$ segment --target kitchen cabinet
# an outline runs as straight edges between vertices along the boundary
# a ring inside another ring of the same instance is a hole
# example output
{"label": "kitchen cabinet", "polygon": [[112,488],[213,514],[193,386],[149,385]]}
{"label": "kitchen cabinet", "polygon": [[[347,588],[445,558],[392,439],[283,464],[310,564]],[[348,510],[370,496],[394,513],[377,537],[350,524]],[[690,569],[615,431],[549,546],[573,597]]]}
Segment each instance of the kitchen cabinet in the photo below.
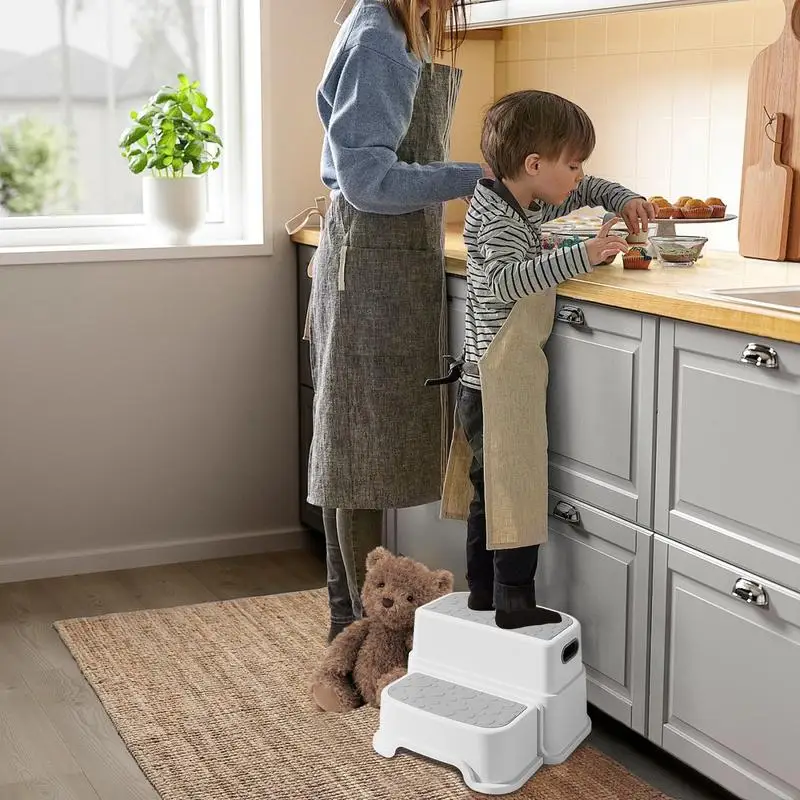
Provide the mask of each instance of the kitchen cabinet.
{"label": "kitchen cabinet", "polygon": [[300,245],[297,249],[297,337],[299,342],[298,353],[299,397],[299,432],[300,448],[299,471],[299,516],[302,523],[313,530],[324,534],[321,511],[318,507],[310,505],[307,501],[308,479],[308,466],[313,430],[313,408],[314,392],[311,373],[309,343],[302,338],[311,289],[311,281],[307,274],[307,269],[316,249],[310,246]]}
{"label": "kitchen cabinet", "polygon": [[685,5],[696,5],[707,3],[737,2],[739,0],[473,0],[467,4],[468,28],[495,27],[539,21],[617,12],[636,11]]}
{"label": "kitchen cabinet", "polygon": [[[536,586],[539,602],[574,615],[581,623],[588,701],[745,800],[800,800],[800,695],[795,686],[800,669],[800,358],[800,346],[558,296],[553,333],[546,348],[550,367],[548,410],[550,477],[549,542],[542,548]],[[439,519],[439,503],[387,513],[387,545],[394,550],[454,573],[456,590],[465,590],[465,524]],[[449,353],[459,355],[463,344],[465,279],[448,276]],[[312,388],[302,385],[301,440],[310,442]],[[309,251],[297,263],[304,274]]]}
{"label": "kitchen cabinet", "polygon": [[583,659],[587,672],[588,701],[641,734],[646,734],[648,636],[650,593],[651,532],[556,492],[551,492],[549,502],[549,541],[541,550],[537,579],[537,602],[575,616],[581,622]]}
{"label": "kitchen cabinet", "polygon": [[652,522],[652,478],[654,431],[657,319],[640,313],[558,298],[553,332],[546,348],[550,370],[547,407],[549,438],[549,478],[551,487],[626,519],[649,527]]}
{"label": "kitchen cabinet", "polygon": [[657,532],[733,564],[748,568],[795,591],[800,591],[800,361],[800,346],[692,324],[661,320],[655,525]]}
{"label": "kitchen cabinet", "polygon": [[796,687],[800,668],[800,595],[750,573],[657,536],[654,542],[649,737],[653,742],[737,795],[750,800],[800,799],[800,693]]}

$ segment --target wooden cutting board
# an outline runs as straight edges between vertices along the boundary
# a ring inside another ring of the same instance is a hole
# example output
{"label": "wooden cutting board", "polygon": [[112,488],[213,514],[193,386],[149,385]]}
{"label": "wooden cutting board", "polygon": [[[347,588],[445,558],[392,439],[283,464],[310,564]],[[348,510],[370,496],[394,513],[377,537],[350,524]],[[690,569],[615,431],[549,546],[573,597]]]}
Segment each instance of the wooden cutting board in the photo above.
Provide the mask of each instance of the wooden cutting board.
{"label": "wooden cutting board", "polygon": [[783,137],[786,126],[784,114],[777,113],[772,123],[767,122],[761,129],[761,156],[758,162],[746,167],[743,177],[740,218],[739,249],[741,256],[780,261],[786,258],[793,184],[793,170],[780,162]]}
{"label": "wooden cutting board", "polygon": [[[769,117],[779,113],[784,114],[783,135],[772,137],[784,142],[780,152],[784,164],[793,170],[800,170],[800,0],[785,0],[787,20],[781,37],[757,56],[752,66],[749,80],[742,181],[740,236],[750,237],[753,232],[750,220],[757,211],[753,206],[753,201],[757,205],[761,200],[745,196],[745,179],[749,168],[763,161],[765,144],[764,136]],[[788,211],[789,219],[785,259],[800,262],[800,181],[794,181],[791,190],[791,200]],[[766,130],[774,131],[775,125]]]}

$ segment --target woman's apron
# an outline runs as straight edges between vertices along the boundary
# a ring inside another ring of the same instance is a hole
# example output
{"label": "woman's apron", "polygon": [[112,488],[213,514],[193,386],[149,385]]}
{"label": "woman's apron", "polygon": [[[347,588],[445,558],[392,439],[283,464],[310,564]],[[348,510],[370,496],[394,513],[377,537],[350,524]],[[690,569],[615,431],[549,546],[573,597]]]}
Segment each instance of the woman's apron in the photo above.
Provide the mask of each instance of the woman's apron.
{"label": "woman's apron", "polygon": [[[555,309],[555,289],[526,297],[518,301],[478,365],[482,389],[483,411],[483,445],[487,538],[487,549],[504,549],[546,543],[548,533],[548,439],[546,413],[548,363],[543,349],[552,331]],[[472,454],[457,415],[451,442],[441,508],[442,518],[466,520],[473,492],[468,473]]]}
{"label": "woman's apron", "polygon": [[[425,387],[425,378],[438,373],[446,344],[446,291],[443,251],[443,204],[405,215],[384,215],[359,212],[339,192],[332,195],[315,259],[308,322],[314,388],[314,427],[310,458],[308,503],[324,507],[377,509],[406,507],[437,501],[441,496],[446,440],[446,387],[436,391]],[[397,153],[399,161],[423,164],[447,160],[450,126],[462,73],[444,65],[423,65],[409,130]]]}

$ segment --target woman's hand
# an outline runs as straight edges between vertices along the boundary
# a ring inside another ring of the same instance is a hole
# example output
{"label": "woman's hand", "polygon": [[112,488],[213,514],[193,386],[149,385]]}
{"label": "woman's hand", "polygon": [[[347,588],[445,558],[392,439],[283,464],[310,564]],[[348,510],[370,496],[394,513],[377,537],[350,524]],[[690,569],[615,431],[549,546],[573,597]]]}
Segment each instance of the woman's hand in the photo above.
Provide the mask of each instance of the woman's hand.
{"label": "woman's hand", "polygon": [[630,233],[635,234],[648,231],[649,222],[656,218],[656,210],[653,204],[641,198],[634,198],[627,203],[623,208],[621,213],[622,217],[626,224]]}

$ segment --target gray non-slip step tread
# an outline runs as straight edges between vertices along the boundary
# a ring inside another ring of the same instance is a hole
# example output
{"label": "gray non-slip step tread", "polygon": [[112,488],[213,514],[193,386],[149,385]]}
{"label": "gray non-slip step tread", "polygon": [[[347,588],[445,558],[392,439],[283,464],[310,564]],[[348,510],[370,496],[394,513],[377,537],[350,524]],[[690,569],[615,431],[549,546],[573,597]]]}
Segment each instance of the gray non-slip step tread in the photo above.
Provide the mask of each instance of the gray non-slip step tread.
{"label": "gray non-slip step tread", "polygon": [[[439,614],[491,627],[496,627],[494,620],[494,611],[474,611],[468,608],[466,601],[467,593],[453,593],[443,597],[427,606],[426,610]],[[563,614],[561,623],[527,627],[506,632],[547,641],[551,640],[569,628],[573,623],[573,618]]]}
{"label": "gray non-slip step tread", "polygon": [[480,728],[501,728],[509,724],[526,710],[525,705],[421,673],[411,673],[388,688],[388,695],[398,701],[431,714]]}

